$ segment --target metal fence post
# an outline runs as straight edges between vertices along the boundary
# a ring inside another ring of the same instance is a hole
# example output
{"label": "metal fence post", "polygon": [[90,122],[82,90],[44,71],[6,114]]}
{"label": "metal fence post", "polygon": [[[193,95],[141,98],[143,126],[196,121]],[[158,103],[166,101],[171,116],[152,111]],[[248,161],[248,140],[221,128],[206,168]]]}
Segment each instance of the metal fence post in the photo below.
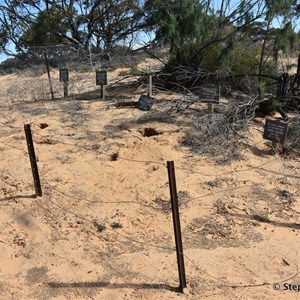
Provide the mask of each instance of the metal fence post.
{"label": "metal fence post", "polygon": [[34,182],[36,194],[38,196],[42,196],[42,192],[39,175],[38,170],[35,153],[34,148],[31,131],[30,126],[31,125],[27,124],[25,126],[24,124],[24,129],[26,137],[27,144],[28,150],[31,166]]}
{"label": "metal fence post", "polygon": [[172,161],[168,161],[167,164],[168,173],[169,181],[170,194],[171,198],[172,210],[173,222],[175,238],[177,258],[179,276],[180,284],[180,292],[183,293],[183,289],[186,288],[186,280],[184,260],[181,232],[179,213],[178,202],[176,183],[175,171],[174,162]]}

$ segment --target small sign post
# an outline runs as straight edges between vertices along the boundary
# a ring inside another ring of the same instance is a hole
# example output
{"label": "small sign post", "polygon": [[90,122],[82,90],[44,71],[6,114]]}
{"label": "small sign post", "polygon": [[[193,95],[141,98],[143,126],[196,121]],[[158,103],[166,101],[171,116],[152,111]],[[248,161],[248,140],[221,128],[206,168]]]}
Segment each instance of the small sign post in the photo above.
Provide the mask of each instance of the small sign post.
{"label": "small sign post", "polygon": [[152,75],[149,75],[149,87],[148,96],[151,97],[152,97]]}
{"label": "small sign post", "polygon": [[220,98],[220,87],[219,85],[209,84],[204,84],[200,86],[200,88],[199,92],[200,92],[199,96],[201,100],[201,102],[206,103],[208,103],[208,110],[209,108],[212,112],[213,110],[213,104],[219,104]]}
{"label": "small sign post", "polygon": [[138,110],[146,111],[150,111],[154,103],[154,102],[153,98],[145,95],[141,95],[141,96],[136,104],[136,108],[140,109]]}
{"label": "small sign post", "polygon": [[105,98],[105,85],[107,85],[107,71],[103,70],[104,71],[96,71],[96,85],[100,85],[101,87],[101,99],[104,100]]}
{"label": "small sign post", "polygon": [[64,68],[66,69],[61,69],[59,70],[59,74],[60,82],[63,82],[64,86],[64,98],[67,98],[68,96],[68,85],[69,77],[69,73],[68,69]]}
{"label": "small sign post", "polygon": [[284,144],[286,138],[288,126],[288,123],[280,120],[276,120],[266,119],[266,120],[263,137],[265,139],[272,141],[272,144],[276,152],[277,144],[277,143]]}

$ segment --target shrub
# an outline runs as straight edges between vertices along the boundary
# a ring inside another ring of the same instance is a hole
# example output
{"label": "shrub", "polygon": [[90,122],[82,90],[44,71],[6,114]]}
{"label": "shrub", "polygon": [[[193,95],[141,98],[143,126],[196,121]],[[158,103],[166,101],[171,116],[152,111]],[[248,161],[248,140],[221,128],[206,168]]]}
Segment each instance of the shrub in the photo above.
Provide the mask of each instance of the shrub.
{"label": "shrub", "polygon": [[[177,52],[181,55],[171,57],[169,64],[165,70],[166,72],[176,74],[168,81],[176,82],[186,88],[190,88],[201,83],[210,81],[218,83],[224,83],[229,85],[234,89],[238,89],[244,92],[254,95],[265,91],[265,87],[271,81],[266,77],[262,76],[259,81],[259,71],[261,51],[261,44],[255,43],[249,40],[245,39],[241,41],[216,42],[205,49],[201,43],[193,42],[185,45]],[[270,60],[265,60],[263,66],[262,75],[275,75],[277,71],[276,63]],[[185,82],[176,80],[180,79],[185,75]],[[183,75],[178,74],[179,65]]]}

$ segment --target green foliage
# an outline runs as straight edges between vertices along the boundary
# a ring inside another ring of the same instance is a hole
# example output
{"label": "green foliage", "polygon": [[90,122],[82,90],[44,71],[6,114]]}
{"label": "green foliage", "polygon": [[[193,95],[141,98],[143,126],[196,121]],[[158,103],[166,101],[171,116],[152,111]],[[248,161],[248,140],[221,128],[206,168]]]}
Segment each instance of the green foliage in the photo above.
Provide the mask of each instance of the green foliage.
{"label": "green foliage", "polygon": [[157,39],[166,42],[170,44],[171,61],[181,64],[186,65],[191,63],[190,60],[193,56],[196,56],[200,45],[206,40],[207,40],[216,24],[216,18],[212,15],[207,14],[202,2],[195,0],[184,0],[170,1],[166,2],[162,0],[147,0],[145,6],[148,15],[147,22],[148,26],[155,26],[156,29]]}
{"label": "green foliage", "polygon": [[[216,43],[207,49],[204,57],[201,62],[201,68],[208,70],[206,71],[214,72],[220,69],[220,68],[225,69],[226,64],[224,63],[229,60],[228,59],[227,55],[227,51],[231,51],[226,47],[220,43]],[[229,70],[225,70],[223,71],[227,71]]]}
{"label": "green foliage", "polygon": [[220,64],[220,68],[223,72],[235,75],[240,74],[258,74],[259,62],[260,48],[260,44],[254,44],[248,41],[241,42],[232,44],[229,52],[224,55],[224,48],[219,57]]}
{"label": "green foliage", "polygon": [[[35,56],[40,59],[45,47],[38,54],[34,45],[61,44],[74,45],[92,52],[98,48],[100,52],[105,48],[112,50],[122,41],[126,41],[130,46],[135,44],[135,33],[145,31],[156,33],[155,40],[162,44],[167,43],[170,47],[170,64],[174,66],[183,65],[196,70],[203,68],[212,72],[219,71],[232,76],[243,74],[273,72],[274,67],[268,60],[270,53],[274,54],[275,62],[279,53],[288,53],[299,44],[298,37],[293,28],[294,19],[300,11],[296,0],[264,0],[258,1],[244,0],[232,5],[232,1],[223,0],[213,5],[213,1],[197,0],[147,0],[143,1],[135,0],[106,1],[52,0],[32,1],[0,1],[0,51],[6,47],[10,41],[14,42],[20,58]],[[277,29],[271,28],[274,17],[279,17],[281,28]],[[57,57],[63,54],[69,55],[64,48],[62,51],[52,51],[52,57]],[[275,44],[268,43],[274,36],[276,37]],[[136,74],[138,70],[131,69],[129,73]],[[262,86],[263,80],[260,75],[259,81]],[[251,41],[257,42],[252,45]]]}
{"label": "green foliage", "polygon": [[202,56],[198,53],[200,48],[201,48],[201,43],[196,41],[188,43],[187,43],[179,47],[179,46],[176,47],[176,51],[172,51],[171,54],[169,62],[170,65],[174,65],[191,66],[195,68],[197,68],[202,60]]}
{"label": "green foliage", "polygon": [[291,22],[289,22],[284,25],[284,27],[278,30],[275,39],[275,41],[273,49],[273,55],[276,61],[277,61],[280,50],[283,54],[290,55],[292,51],[296,49],[299,44],[299,37],[295,31],[294,30]]}
{"label": "green foliage", "polygon": [[[171,56],[169,63],[173,65],[183,65],[198,68],[206,68],[211,71],[228,68],[228,73],[237,74],[246,74],[250,69],[252,73],[261,73],[268,68],[271,72],[275,68],[265,58],[266,52],[262,44],[251,45],[250,40],[259,40],[276,35],[276,42],[274,48],[274,53],[281,51],[287,51],[295,46],[298,42],[290,20],[295,14],[295,8],[298,1],[292,0],[277,1],[273,0],[266,0],[259,6],[251,1],[242,1],[226,16],[230,1],[222,1],[221,11],[214,11],[209,8],[210,1],[188,0],[174,0],[170,1],[158,0],[148,0],[145,5],[148,25],[156,29],[156,38],[161,41],[169,43]],[[274,17],[281,17],[284,27],[276,31],[269,27]]]}
{"label": "green foliage", "polygon": [[[224,51],[221,51],[221,55],[218,57],[219,67],[219,72],[227,76],[232,76],[232,86],[237,88],[246,92],[262,91],[265,89],[265,85],[269,82],[265,79],[263,77],[259,83],[260,61],[261,45],[258,43],[254,43],[248,40],[234,43],[231,49],[225,56],[223,55]],[[271,59],[264,62],[262,69],[262,75],[272,75],[277,73],[277,64]]]}
{"label": "green foliage", "polygon": [[66,33],[69,28],[68,25],[64,20],[64,17],[61,11],[57,10],[55,6],[53,8],[46,10],[40,12],[30,28],[25,31],[22,37],[22,44],[27,45],[35,45],[33,44],[41,45],[46,44],[44,45],[56,43],[58,44],[64,42],[61,33],[67,34]]}
{"label": "green foliage", "polygon": [[8,35],[6,30],[2,29],[0,31],[0,53],[2,48],[3,49],[8,42]]}
{"label": "green foliage", "polygon": [[277,16],[283,16],[283,17],[285,21],[284,21],[286,24],[286,20],[290,20],[297,11],[297,0],[279,0],[281,1],[275,0],[265,0],[267,10],[266,11],[266,17],[265,15],[266,20],[272,20]]}
{"label": "green foliage", "polygon": [[[111,48],[121,41],[127,41],[132,42],[133,35],[143,27],[143,13],[142,6],[143,2],[136,0],[105,1],[53,0],[41,0],[37,1],[0,1],[0,43],[6,51],[11,41],[19,54],[26,54],[26,45],[36,45],[70,43],[81,46],[86,49],[92,46],[99,48]],[[4,35],[1,34],[2,30]]]}

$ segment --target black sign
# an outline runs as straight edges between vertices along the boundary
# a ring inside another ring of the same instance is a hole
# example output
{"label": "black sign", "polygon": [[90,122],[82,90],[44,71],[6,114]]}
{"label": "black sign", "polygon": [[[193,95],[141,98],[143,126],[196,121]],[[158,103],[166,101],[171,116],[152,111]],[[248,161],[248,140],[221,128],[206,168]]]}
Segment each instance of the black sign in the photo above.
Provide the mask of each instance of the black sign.
{"label": "black sign", "polygon": [[278,120],[276,120],[266,119],[266,122],[264,130],[263,138],[269,140],[283,144],[285,141],[287,133],[288,124],[289,123]]}
{"label": "black sign", "polygon": [[69,73],[68,69],[59,69],[59,74],[60,82],[68,82],[69,80]]}
{"label": "black sign", "polygon": [[201,85],[199,91],[199,95],[201,102],[208,103],[217,103],[218,105],[220,98],[220,86],[211,84],[204,84],[206,85]]}
{"label": "black sign", "polygon": [[107,71],[96,71],[96,85],[107,85]]}
{"label": "black sign", "polygon": [[138,110],[146,111],[150,111],[154,103],[154,99],[150,97],[145,95],[141,95],[141,96],[136,105],[136,108],[140,109]]}

